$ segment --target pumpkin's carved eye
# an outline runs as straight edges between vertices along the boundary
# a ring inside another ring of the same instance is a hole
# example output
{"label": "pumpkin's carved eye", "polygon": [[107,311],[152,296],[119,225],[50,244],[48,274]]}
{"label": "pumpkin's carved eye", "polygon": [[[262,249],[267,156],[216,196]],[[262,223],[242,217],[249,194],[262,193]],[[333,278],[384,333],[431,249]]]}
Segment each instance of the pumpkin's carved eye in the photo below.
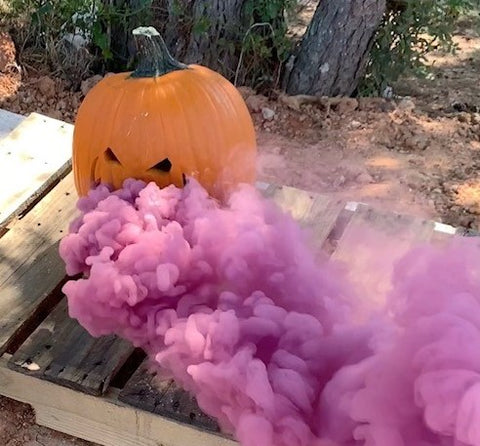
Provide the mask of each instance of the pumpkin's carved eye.
{"label": "pumpkin's carved eye", "polygon": [[154,166],[153,169],[155,169],[160,170],[167,173],[171,171],[172,165],[171,161],[167,158],[165,158]]}
{"label": "pumpkin's carved eye", "polygon": [[110,147],[105,151],[105,156],[106,160],[116,162],[120,163],[118,159]]}

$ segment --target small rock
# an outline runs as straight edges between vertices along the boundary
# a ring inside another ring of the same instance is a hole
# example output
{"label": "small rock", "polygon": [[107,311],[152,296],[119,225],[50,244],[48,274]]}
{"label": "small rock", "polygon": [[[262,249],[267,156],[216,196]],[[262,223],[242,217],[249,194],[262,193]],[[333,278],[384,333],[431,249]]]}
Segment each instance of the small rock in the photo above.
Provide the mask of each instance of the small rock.
{"label": "small rock", "polygon": [[238,86],[240,87],[236,87],[238,91],[243,98],[244,99],[248,98],[248,97],[256,95],[256,91],[252,88],[247,86]]}
{"label": "small rock", "polygon": [[387,99],[392,99],[394,95],[394,91],[392,87],[391,86],[387,86],[382,93],[382,96]]}
{"label": "small rock", "polygon": [[460,188],[461,187],[457,184],[453,184],[450,186],[450,190],[455,193],[459,193],[458,192]]}
{"label": "small rock", "polygon": [[346,180],[345,176],[341,175],[334,180],[333,185],[335,187],[343,186],[346,182]]}
{"label": "small rock", "polygon": [[415,104],[411,98],[405,97],[398,103],[398,109],[406,111],[412,111],[416,108]]}
{"label": "small rock", "polygon": [[461,122],[466,123],[470,123],[471,119],[472,118],[470,114],[465,112],[461,112],[457,117],[457,119]]}
{"label": "small rock", "polygon": [[458,101],[454,101],[453,103],[452,101],[451,107],[455,110],[461,112],[465,112],[468,110],[468,106],[466,103]]}
{"label": "small rock", "polygon": [[83,81],[82,80],[81,86],[80,88],[83,95],[86,96],[89,91],[98,83],[103,79],[103,77],[99,75],[95,75],[91,77]]}
{"label": "small rock", "polygon": [[71,104],[72,108],[76,110],[79,106],[81,102],[81,98],[77,95],[75,95],[71,97]]}
{"label": "small rock", "polygon": [[48,116],[54,119],[61,120],[63,120],[63,115],[61,111],[59,110],[50,110],[45,114]]}
{"label": "small rock", "polygon": [[275,111],[267,107],[263,107],[261,110],[263,118],[268,121],[272,121],[275,117]]}
{"label": "small rock", "polygon": [[350,128],[355,129],[359,129],[362,125],[359,121],[353,120],[352,120],[350,124]]}
{"label": "small rock", "polygon": [[360,184],[369,184],[374,182],[374,180],[372,176],[366,172],[364,172],[357,176],[356,181],[357,182]]}
{"label": "small rock", "polygon": [[263,107],[264,107],[268,104],[268,100],[265,96],[261,95],[253,95],[246,98],[245,102],[249,110],[254,113],[257,113],[261,111]]}
{"label": "small rock", "polygon": [[45,97],[50,98],[54,97],[55,95],[55,81],[49,77],[47,76],[42,76],[38,81],[38,86],[39,90]]}
{"label": "small rock", "polygon": [[[256,93],[252,88],[245,86],[239,86],[241,87],[237,87],[237,89],[245,101],[248,97],[256,95]],[[111,73],[106,73],[108,74],[106,76]]]}
{"label": "small rock", "polygon": [[386,112],[393,111],[395,107],[393,103],[383,98],[373,97],[363,97],[358,100],[359,105],[359,109],[363,111],[382,112]]}
{"label": "small rock", "polygon": [[475,125],[480,124],[480,113],[475,113],[471,115],[471,123]]}
{"label": "small rock", "polygon": [[407,149],[412,150],[418,150],[422,151],[427,149],[429,145],[429,138],[424,135],[412,135],[414,136],[409,136],[404,140],[404,144]]}
{"label": "small rock", "polygon": [[28,94],[29,95],[25,95],[22,99],[22,104],[20,105],[27,105],[32,103],[33,101],[33,100],[32,96]]}
{"label": "small rock", "polygon": [[354,111],[358,108],[359,104],[357,100],[354,98],[344,97],[346,98],[338,98],[340,99],[334,101],[332,98],[332,107],[336,110],[338,114],[342,115],[350,113]]}

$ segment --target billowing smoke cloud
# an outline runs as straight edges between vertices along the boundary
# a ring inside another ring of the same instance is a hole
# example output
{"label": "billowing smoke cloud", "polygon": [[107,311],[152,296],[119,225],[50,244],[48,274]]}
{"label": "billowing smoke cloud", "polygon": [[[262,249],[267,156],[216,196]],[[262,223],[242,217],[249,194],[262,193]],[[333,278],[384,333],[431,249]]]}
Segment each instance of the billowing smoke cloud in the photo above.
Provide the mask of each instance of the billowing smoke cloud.
{"label": "billowing smoke cloud", "polygon": [[72,223],[70,234],[61,241],[60,252],[70,274],[83,273],[85,277],[65,284],[70,312],[92,335],[117,334],[144,348],[158,368],[196,396],[202,410],[218,419],[223,430],[234,433],[243,446],[398,445],[480,445],[480,353],[480,281],[480,256],[472,245],[455,241],[449,248],[436,252],[425,246],[408,255],[397,268],[386,314],[359,326],[351,321],[355,303],[368,296],[355,296],[355,287],[347,282],[339,267],[325,258],[320,261],[309,240],[291,218],[247,185],[233,194],[226,206],[217,203],[192,179],[184,189],[169,187],[160,190],[156,185],[129,180],[116,192],[101,185],[78,203],[82,215]]}
{"label": "billowing smoke cloud", "polygon": [[449,445],[480,445],[480,251],[478,241],[470,239],[454,239],[446,248],[418,246],[406,255],[398,264],[393,277],[393,291],[389,297],[388,305],[393,317],[389,320],[390,332],[377,332],[374,337],[377,348],[372,357],[343,369],[329,382],[322,396],[322,406],[328,416],[322,420],[324,434],[336,439],[341,444],[349,444],[353,436],[360,444],[401,446],[416,445],[428,446]]}

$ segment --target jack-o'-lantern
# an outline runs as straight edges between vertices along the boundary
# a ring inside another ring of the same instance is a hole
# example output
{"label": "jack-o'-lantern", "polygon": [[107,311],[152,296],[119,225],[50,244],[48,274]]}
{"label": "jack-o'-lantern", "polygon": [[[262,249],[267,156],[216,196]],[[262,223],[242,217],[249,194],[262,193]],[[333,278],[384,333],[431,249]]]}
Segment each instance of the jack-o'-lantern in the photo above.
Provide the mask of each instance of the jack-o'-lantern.
{"label": "jack-o'-lantern", "polygon": [[79,109],[74,129],[73,146],[73,168],[76,188],[80,196],[85,195],[91,187],[99,183],[107,183],[116,188],[121,187],[125,179],[132,178],[155,182],[161,187],[171,184],[182,187],[187,177],[195,177],[211,195],[219,197],[239,183],[255,181],[255,167],[256,149],[255,132],[249,112],[238,90],[220,74],[200,65],[185,65],[176,61],[169,53],[161,36],[154,28],[141,27],[133,31],[138,51],[138,63],[136,71],[108,76],[98,83],[86,96]]}

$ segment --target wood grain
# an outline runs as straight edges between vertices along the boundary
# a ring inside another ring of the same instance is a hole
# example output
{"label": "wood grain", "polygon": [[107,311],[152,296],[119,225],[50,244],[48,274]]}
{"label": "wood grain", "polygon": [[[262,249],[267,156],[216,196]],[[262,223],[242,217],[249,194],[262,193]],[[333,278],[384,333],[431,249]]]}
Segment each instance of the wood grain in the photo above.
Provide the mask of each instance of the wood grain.
{"label": "wood grain", "polygon": [[281,186],[264,183],[257,183],[257,189],[262,192],[263,196],[272,200],[285,212],[290,213],[300,226],[305,229],[312,238],[314,245],[317,249],[321,247],[334,227],[337,219],[345,204],[339,200],[336,201],[325,195],[314,193],[299,189],[287,186]]}
{"label": "wood grain", "polygon": [[94,338],[75,321],[69,317],[66,298],[64,298],[46,319],[39,326],[27,340],[15,353],[9,362],[9,367],[21,373],[40,378],[71,388],[95,395],[99,395],[104,393],[113,377],[133,351],[131,344],[112,336]]}
{"label": "wood grain", "polygon": [[234,441],[212,432],[207,432],[185,424],[129,406],[118,400],[116,391],[111,390],[101,397],[90,395],[48,382],[30,377],[7,368],[8,357],[0,360],[0,394],[13,399],[27,403],[33,406],[38,424],[105,446],[239,446]]}
{"label": "wood grain", "polygon": [[72,147],[73,125],[44,116],[33,112],[25,119],[7,136],[0,140],[0,227],[5,225],[10,220],[25,209],[68,171],[71,165],[71,153]]}
{"label": "wood grain", "polygon": [[11,230],[0,239],[0,353],[4,352],[17,333],[23,329],[35,315],[39,307],[51,294],[55,290],[65,277],[65,268],[58,252],[58,242],[66,233],[70,223],[76,213],[75,206],[76,197],[73,187],[73,178],[70,174],[24,217],[13,226]]}
{"label": "wood grain", "polygon": [[150,412],[187,424],[195,426],[204,430],[219,432],[219,428],[217,422],[202,412],[195,399],[179,387],[171,380],[160,380],[156,377],[156,373],[148,369],[148,362],[146,361],[134,374],[119,394],[119,400],[146,411]]}

